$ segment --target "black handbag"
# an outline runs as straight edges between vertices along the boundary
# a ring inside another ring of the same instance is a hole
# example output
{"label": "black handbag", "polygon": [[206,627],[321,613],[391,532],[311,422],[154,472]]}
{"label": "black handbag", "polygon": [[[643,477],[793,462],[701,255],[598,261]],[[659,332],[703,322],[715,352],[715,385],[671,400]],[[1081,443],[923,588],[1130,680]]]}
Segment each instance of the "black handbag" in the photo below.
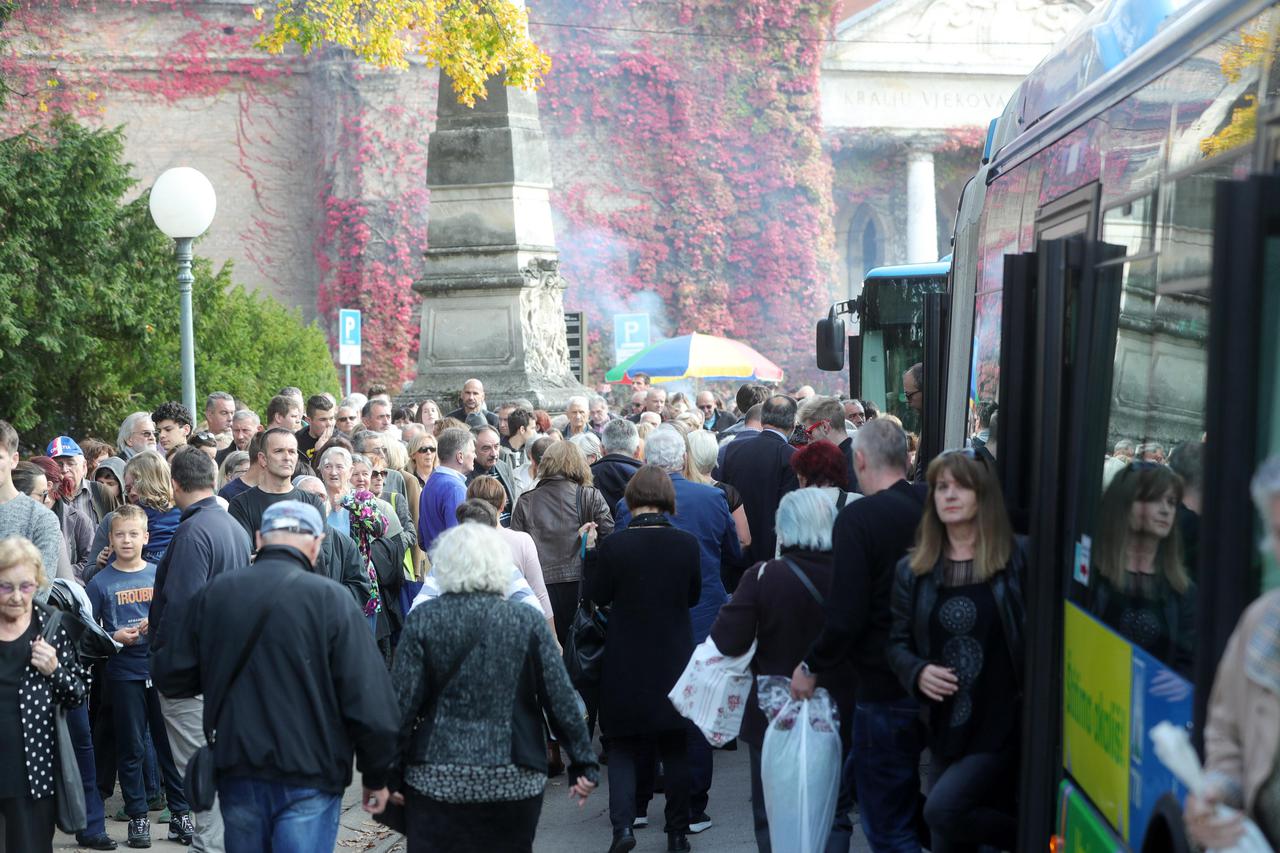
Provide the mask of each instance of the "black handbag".
{"label": "black handbag", "polygon": [[[56,744],[54,783],[55,795],[55,822],[58,829],[69,834],[83,832],[87,825],[85,795],[74,746],[66,719],[67,710],[58,704],[54,711]],[[46,609],[46,620],[41,635],[50,645],[54,645],[64,614],[58,608],[50,607]]]}
{"label": "black handbag", "polygon": [[[579,582],[578,605],[569,629],[564,651],[564,662],[572,684],[579,690],[598,686],[601,679],[608,618],[607,612],[594,604],[585,596],[585,564]],[[579,487],[577,495],[579,527],[585,523],[583,489]]]}
{"label": "black handbag", "polygon": [[284,588],[294,576],[290,573],[276,585],[272,595],[266,597],[261,611],[233,669],[213,714],[208,718],[212,728],[205,728],[206,744],[197,748],[189,760],[183,786],[189,807],[195,812],[206,812],[212,809],[216,795],[216,768],[213,751],[219,717],[231,689],[244,667],[261,634],[267,619]]}
{"label": "black handbag", "polygon": [[69,582],[62,580],[55,580],[50,588],[47,603],[49,607],[56,609],[65,614],[61,627],[66,630],[76,648],[80,660],[88,665],[102,662],[115,655],[118,650],[118,646],[107,632],[90,615],[86,616],[78,600],[62,584]]}

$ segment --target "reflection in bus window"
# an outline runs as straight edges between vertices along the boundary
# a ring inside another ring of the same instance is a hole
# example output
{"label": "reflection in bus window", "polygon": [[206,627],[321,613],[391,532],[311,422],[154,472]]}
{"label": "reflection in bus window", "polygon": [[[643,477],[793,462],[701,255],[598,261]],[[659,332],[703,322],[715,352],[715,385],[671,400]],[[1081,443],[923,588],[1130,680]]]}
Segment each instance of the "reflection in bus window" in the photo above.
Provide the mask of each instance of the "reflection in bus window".
{"label": "reflection in bus window", "polygon": [[1183,674],[1190,674],[1195,639],[1194,588],[1186,570],[1176,514],[1184,493],[1183,480],[1167,466],[1158,463],[1136,461],[1117,473],[1104,493],[1099,512],[1099,531],[1093,546],[1094,575],[1089,604],[1091,611],[1129,640]]}

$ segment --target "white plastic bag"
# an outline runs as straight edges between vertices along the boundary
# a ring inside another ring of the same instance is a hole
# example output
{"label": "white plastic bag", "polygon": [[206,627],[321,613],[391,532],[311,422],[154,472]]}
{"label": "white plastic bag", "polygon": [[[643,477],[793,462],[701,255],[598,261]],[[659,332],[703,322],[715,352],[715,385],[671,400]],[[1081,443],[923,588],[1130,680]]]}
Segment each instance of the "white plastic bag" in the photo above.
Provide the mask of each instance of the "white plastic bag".
{"label": "white plastic bag", "polygon": [[[1169,722],[1158,723],[1150,732],[1157,756],[1176,778],[1192,793],[1200,797],[1209,782],[1185,730]],[[1272,849],[1256,824],[1246,817],[1244,821],[1244,833],[1234,847],[1208,851],[1208,853],[1271,853]],[[1236,811],[1220,803],[1215,810],[1217,817],[1227,817]]]}
{"label": "white plastic bag", "polygon": [[754,641],[746,654],[734,657],[723,655],[712,639],[708,638],[696,647],[685,669],[668,695],[677,712],[694,723],[713,747],[721,747],[738,736],[751,687],[750,665],[757,647]]}
{"label": "white plastic bag", "polygon": [[790,699],[790,679],[784,676],[760,676],[757,680],[758,699],[761,709],[770,721],[764,737],[761,755],[761,778],[772,847],[778,853],[822,853],[833,823],[839,789],[842,753],[837,710],[827,691],[819,687],[811,700]]}

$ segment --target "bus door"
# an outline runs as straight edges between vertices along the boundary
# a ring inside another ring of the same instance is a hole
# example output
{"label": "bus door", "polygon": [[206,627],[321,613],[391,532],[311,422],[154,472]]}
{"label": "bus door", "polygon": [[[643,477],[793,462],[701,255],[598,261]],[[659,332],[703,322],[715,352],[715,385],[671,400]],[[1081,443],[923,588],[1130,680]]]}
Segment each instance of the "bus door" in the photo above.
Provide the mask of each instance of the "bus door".
{"label": "bus door", "polygon": [[1280,186],[1275,178],[1230,181],[1243,165],[1239,159],[1208,163],[1101,211],[1086,297],[1079,306],[1074,379],[1085,378],[1069,395],[1077,416],[1060,420],[1076,433],[1060,441],[1059,487],[1035,496],[1034,524],[1041,575],[1066,593],[1051,616],[1047,591],[1038,589],[1036,618],[1055,619],[1060,643],[1052,674],[1062,683],[1052,726],[1059,742],[1057,777],[1037,768],[1026,789],[1041,797],[1058,780],[1054,827],[1064,849],[1187,850],[1180,817],[1184,792],[1154,755],[1149,732],[1161,720],[1198,732],[1217,660],[1241,610],[1259,591],[1253,516],[1247,481],[1269,442],[1262,441],[1265,407],[1273,401],[1274,373],[1263,369],[1264,325],[1264,281],[1271,275],[1273,301],[1280,277]]}
{"label": "bus door", "polygon": [[[997,466],[1008,493],[1014,525],[1031,534],[1030,566],[1045,567],[1060,565],[1067,531],[1074,523],[1069,514],[1071,486],[1065,473],[1078,463],[1079,422],[1085,415],[1077,399],[1084,389],[1088,326],[1080,321],[1091,316],[1093,235],[1096,215],[1097,186],[1091,184],[1038,211],[1034,253],[1006,258],[1003,325],[1006,336],[1001,362]],[[1019,849],[1037,850],[1052,834],[1055,801],[1052,786],[1033,782],[1060,776],[1057,745],[1060,740],[1057,664],[1061,654],[1062,586],[1057,572],[1037,567],[1026,579],[1026,658]]]}

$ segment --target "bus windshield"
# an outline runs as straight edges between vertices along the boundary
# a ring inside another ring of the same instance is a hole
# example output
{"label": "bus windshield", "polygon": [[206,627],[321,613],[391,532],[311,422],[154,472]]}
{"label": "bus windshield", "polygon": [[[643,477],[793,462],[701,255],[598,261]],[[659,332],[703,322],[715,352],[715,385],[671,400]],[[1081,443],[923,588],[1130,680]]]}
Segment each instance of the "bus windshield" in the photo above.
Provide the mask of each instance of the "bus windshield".
{"label": "bus windshield", "polygon": [[950,257],[938,263],[883,267],[871,270],[864,280],[859,323],[862,345],[860,398],[875,404],[880,411],[898,417],[908,432],[920,432],[919,415],[908,404],[902,388],[902,375],[913,365],[922,361],[924,356],[924,303],[926,294],[946,291]]}

